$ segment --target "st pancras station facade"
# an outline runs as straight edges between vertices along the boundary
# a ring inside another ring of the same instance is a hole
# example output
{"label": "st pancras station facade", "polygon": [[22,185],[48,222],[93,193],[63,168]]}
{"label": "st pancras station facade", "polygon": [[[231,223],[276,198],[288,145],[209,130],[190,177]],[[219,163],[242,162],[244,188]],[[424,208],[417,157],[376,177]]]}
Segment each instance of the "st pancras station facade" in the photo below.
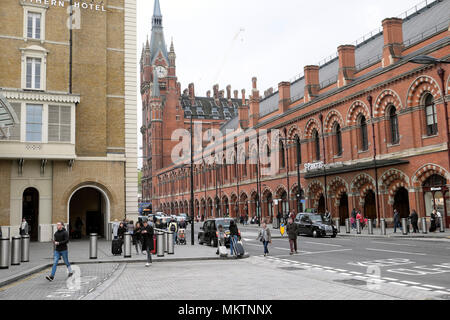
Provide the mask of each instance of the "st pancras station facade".
{"label": "st pancras station facade", "polygon": [[138,213],[137,172],[136,49],[136,0],[57,0],[1,0],[0,9],[0,223],[4,237],[9,230],[10,236],[17,235],[23,218],[28,221],[32,241],[51,241],[54,225],[61,220],[71,231],[74,224],[81,221],[83,235],[95,232],[104,237],[110,220],[125,218],[135,219]]}
{"label": "st pancras station facade", "polygon": [[[144,158],[143,197],[151,200],[154,210],[170,214],[189,213],[205,218],[222,217],[258,216],[271,221],[278,213],[299,212],[312,209],[320,213],[328,211],[342,222],[350,216],[353,209],[360,210],[365,217],[379,221],[384,218],[391,225],[395,208],[405,218],[415,209],[421,217],[429,217],[433,209],[443,213],[448,228],[450,221],[450,142],[447,104],[450,97],[450,50],[449,25],[450,1],[430,1],[398,17],[383,19],[379,29],[354,43],[338,46],[336,54],[316,65],[304,66],[304,73],[292,81],[281,81],[277,88],[268,89],[260,96],[256,78],[252,79],[252,90],[246,98],[244,90],[241,97],[228,86],[226,94],[216,86],[203,97],[196,96],[193,83],[184,92],[176,81],[174,45],[167,51],[164,40],[160,2],[156,0],[151,43],[144,44],[141,60],[141,87],[144,124],[141,130],[144,140]],[[178,162],[173,159],[173,151],[176,145],[169,140],[174,129],[183,128],[189,131],[191,118],[196,126],[201,125],[200,143],[195,147],[193,176],[194,184],[193,200],[190,186],[191,166],[189,161]],[[205,132],[221,133],[221,138],[207,141]],[[262,172],[275,163],[278,167],[269,174]],[[16,175],[17,161],[7,163]],[[268,157],[271,161],[262,161],[262,156]]]}

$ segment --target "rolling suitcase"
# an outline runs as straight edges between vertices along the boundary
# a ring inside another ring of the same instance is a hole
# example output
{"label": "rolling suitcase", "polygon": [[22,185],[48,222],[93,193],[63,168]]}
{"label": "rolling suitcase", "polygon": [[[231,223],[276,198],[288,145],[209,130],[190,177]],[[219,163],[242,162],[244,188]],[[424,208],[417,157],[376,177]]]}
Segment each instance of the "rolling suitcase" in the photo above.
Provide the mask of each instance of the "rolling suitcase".
{"label": "rolling suitcase", "polygon": [[241,257],[245,254],[245,251],[242,242],[238,241],[234,241],[236,240],[234,238],[230,239],[233,241],[233,248],[236,256]]}
{"label": "rolling suitcase", "polygon": [[121,255],[122,253],[122,240],[118,239],[112,241],[112,254],[115,255]]}
{"label": "rolling suitcase", "polygon": [[152,249],[151,254],[156,254],[157,252],[157,239],[156,241],[157,237],[155,236],[153,236],[153,251]]}

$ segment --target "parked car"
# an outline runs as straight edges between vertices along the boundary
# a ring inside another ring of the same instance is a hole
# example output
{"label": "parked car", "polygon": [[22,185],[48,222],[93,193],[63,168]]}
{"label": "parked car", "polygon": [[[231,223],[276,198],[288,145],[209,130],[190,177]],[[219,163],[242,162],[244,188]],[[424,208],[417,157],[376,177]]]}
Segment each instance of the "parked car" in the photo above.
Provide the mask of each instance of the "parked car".
{"label": "parked car", "polygon": [[337,229],[334,225],[330,225],[325,222],[322,216],[318,214],[308,213],[299,213],[295,219],[295,223],[299,225],[299,235],[306,235],[316,237],[314,238],[320,237],[324,237],[329,236],[333,238],[337,237]]}
{"label": "parked car", "polygon": [[[231,234],[229,230],[231,218],[217,218],[215,219],[210,219],[204,222],[202,228],[201,226],[198,235],[198,241],[201,245],[205,244],[209,245],[213,247],[218,247],[218,238],[217,233],[219,225],[222,225],[225,232],[227,235]],[[228,237],[225,240],[225,244],[228,248],[230,245],[230,238]],[[238,236],[239,242],[241,239],[240,230]]]}

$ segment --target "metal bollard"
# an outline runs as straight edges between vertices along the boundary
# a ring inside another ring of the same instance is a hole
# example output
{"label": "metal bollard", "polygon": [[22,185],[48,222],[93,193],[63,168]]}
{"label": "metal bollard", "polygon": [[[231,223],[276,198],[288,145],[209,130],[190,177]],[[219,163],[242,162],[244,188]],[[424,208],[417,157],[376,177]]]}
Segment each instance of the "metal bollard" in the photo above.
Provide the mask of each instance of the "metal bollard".
{"label": "metal bollard", "polygon": [[356,220],[357,230],[357,234],[361,234],[361,223],[359,219]]}
{"label": "metal bollard", "polygon": [[90,253],[89,258],[92,259],[97,259],[98,238],[98,234],[97,233],[93,233],[91,234],[90,235],[90,240],[89,251]]}
{"label": "metal bollard", "polygon": [[11,265],[20,265],[21,255],[21,237],[14,237],[12,238],[11,255]]}
{"label": "metal bollard", "polygon": [[424,217],[421,219],[422,223],[422,232],[423,234],[427,234],[428,232],[427,228],[427,224],[426,217]]}
{"label": "metal bollard", "polygon": [[351,233],[350,223],[350,219],[346,219],[345,221],[346,233],[349,234]]}
{"label": "metal bollard", "polygon": [[385,219],[381,218],[383,219],[380,219],[380,225],[381,231],[381,235],[386,235],[386,223]]}
{"label": "metal bollard", "polygon": [[10,242],[9,238],[1,238],[0,241],[0,269],[7,269],[9,268],[10,256]]}
{"label": "metal bollard", "polygon": [[438,218],[440,219],[440,232],[443,232],[441,233],[445,232],[445,225],[444,218],[442,217]]}
{"label": "metal bollard", "polygon": [[174,254],[174,232],[171,232],[171,231],[167,233],[168,243],[168,254],[170,255]]}
{"label": "metal bollard", "polygon": [[169,251],[168,245],[169,247],[168,238],[168,232],[166,231],[164,231],[164,252],[166,253],[170,252]]}
{"label": "metal bollard", "polygon": [[132,250],[131,251],[132,243],[132,237],[131,233],[127,232],[124,235],[124,258],[131,258],[131,254]]}
{"label": "metal bollard", "polygon": [[408,229],[407,220],[406,218],[402,218],[402,233],[403,235],[407,235],[408,233]]}
{"label": "metal bollard", "polygon": [[111,241],[112,239],[112,224],[110,221],[107,225],[107,228],[106,237],[105,237],[107,241]]}
{"label": "metal bollard", "polygon": [[28,235],[23,235],[21,238],[21,262],[29,262],[30,250],[30,236]]}
{"label": "metal bollard", "polygon": [[368,219],[368,233],[369,235],[373,235],[374,231],[373,233],[373,223],[372,219]]}
{"label": "metal bollard", "polygon": [[165,237],[163,232],[161,231],[157,231],[157,256],[160,257],[164,257],[164,237]]}
{"label": "metal bollard", "polygon": [[335,221],[335,226],[337,230],[338,235],[340,232],[340,218],[336,218]]}

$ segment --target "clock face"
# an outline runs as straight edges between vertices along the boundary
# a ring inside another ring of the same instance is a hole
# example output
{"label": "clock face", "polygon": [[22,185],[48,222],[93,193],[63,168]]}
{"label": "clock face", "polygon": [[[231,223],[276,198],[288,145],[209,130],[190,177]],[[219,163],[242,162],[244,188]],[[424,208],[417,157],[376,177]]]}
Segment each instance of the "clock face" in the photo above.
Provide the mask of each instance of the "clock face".
{"label": "clock face", "polygon": [[157,66],[156,69],[157,74],[159,78],[165,78],[167,76],[167,72],[166,68],[165,68],[162,66]]}

